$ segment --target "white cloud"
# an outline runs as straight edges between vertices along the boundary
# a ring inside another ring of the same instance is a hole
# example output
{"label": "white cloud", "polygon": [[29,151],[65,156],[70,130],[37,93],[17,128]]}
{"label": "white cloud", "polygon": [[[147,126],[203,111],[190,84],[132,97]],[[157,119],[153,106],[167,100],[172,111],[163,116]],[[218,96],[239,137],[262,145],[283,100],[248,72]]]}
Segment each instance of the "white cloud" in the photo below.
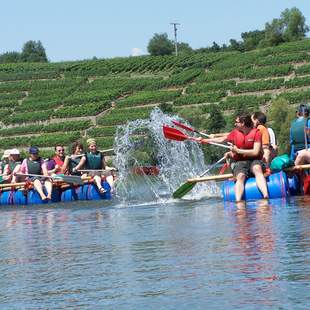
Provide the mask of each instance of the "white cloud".
{"label": "white cloud", "polygon": [[135,47],[133,49],[132,47],[131,54],[133,56],[141,56],[143,53],[142,49]]}

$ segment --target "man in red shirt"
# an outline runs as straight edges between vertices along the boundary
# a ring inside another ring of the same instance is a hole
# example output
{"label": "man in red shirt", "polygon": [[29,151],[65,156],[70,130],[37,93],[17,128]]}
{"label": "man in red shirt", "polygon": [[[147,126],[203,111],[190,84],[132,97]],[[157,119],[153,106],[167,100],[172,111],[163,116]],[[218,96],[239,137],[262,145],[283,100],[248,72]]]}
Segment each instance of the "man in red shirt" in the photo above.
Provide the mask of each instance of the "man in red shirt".
{"label": "man in red shirt", "polygon": [[239,113],[235,120],[235,129],[228,134],[226,134],[221,137],[210,139],[205,139],[209,142],[227,142],[232,144],[230,153],[229,151],[226,155],[231,161],[231,166],[234,176],[236,179],[236,185],[235,190],[237,202],[242,200],[245,180],[253,174],[255,176],[257,185],[262,194],[265,199],[269,199],[266,180],[263,174],[264,164],[262,160],[263,156],[262,149],[262,139],[260,131],[254,127],[250,115],[245,113]]}

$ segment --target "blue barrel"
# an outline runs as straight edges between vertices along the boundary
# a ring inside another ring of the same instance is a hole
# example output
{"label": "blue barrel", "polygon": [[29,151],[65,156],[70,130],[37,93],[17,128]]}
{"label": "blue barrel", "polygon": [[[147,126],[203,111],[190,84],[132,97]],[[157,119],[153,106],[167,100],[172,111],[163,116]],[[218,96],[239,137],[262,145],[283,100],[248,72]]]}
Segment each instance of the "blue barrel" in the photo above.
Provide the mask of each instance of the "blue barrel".
{"label": "blue barrel", "polygon": [[292,175],[294,176],[288,177],[288,183],[290,195],[294,196],[300,194],[301,192],[300,180],[299,179],[297,175]]}
{"label": "blue barrel", "polygon": [[21,190],[17,190],[16,192],[15,190],[14,197],[14,205],[27,205],[27,194],[23,193],[25,192]]}
{"label": "blue barrel", "polygon": [[[270,199],[277,198],[282,198],[286,197],[289,193],[289,189],[287,177],[285,173],[281,171],[282,172],[275,173],[266,178],[269,196]],[[261,193],[257,187],[255,178],[248,178],[245,183],[245,189],[243,199],[246,200],[251,200],[262,199],[263,197]],[[222,189],[223,197],[224,201],[236,201],[235,194],[235,182],[229,180],[223,182]]]}
{"label": "blue barrel", "polygon": [[86,195],[83,190],[83,186],[78,186],[80,187],[71,187],[65,190],[61,193],[61,201],[65,202],[68,201],[82,200],[86,200]]}
{"label": "blue barrel", "polygon": [[45,204],[49,201],[43,201],[38,193],[35,189],[32,189],[28,191],[28,204]]}
{"label": "blue barrel", "polygon": [[8,190],[6,191],[0,192],[0,204],[3,205],[13,205],[14,203],[14,191]]}
{"label": "blue barrel", "polygon": [[106,181],[102,181],[102,186],[106,191],[106,192],[102,194],[100,193],[99,192],[96,185],[92,184],[86,184],[83,186],[83,190],[88,201],[89,200],[103,200],[101,199],[107,200],[111,199],[111,190],[110,186]]}

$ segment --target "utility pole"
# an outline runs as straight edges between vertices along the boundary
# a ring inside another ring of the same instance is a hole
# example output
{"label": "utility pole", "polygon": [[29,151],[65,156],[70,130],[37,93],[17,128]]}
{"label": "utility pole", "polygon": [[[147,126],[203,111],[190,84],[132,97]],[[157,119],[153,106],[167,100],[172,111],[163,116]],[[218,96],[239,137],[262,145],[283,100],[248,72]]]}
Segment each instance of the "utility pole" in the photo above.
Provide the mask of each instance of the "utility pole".
{"label": "utility pole", "polygon": [[179,23],[173,22],[169,24],[173,25],[174,29],[174,35],[175,41],[174,39],[175,47],[175,55],[178,56],[178,52],[177,39],[177,26],[181,24]]}

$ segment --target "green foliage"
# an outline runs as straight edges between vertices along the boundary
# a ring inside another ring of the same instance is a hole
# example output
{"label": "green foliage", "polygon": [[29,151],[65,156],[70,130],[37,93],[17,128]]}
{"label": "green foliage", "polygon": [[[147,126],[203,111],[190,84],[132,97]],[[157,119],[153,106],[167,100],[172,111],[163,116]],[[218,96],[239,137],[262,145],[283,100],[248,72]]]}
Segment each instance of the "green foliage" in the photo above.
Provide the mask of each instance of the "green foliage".
{"label": "green foliage", "polygon": [[289,152],[288,147],[289,149],[289,136],[290,124],[293,119],[295,114],[295,108],[290,106],[288,101],[282,98],[280,98],[273,101],[268,111],[267,116],[269,123],[276,133],[278,141],[280,148],[280,153]]}
{"label": "green foliage", "polygon": [[204,103],[211,103],[218,102],[225,96],[225,92],[209,92],[211,93],[193,94],[185,95],[178,98],[174,101],[174,104],[177,105],[186,105]]}
{"label": "green foliage", "polygon": [[42,41],[34,41],[30,40],[25,43],[22,49],[21,58],[22,61],[29,62],[48,62],[44,47],[43,46],[41,42]]}
{"label": "green foliage", "polygon": [[41,124],[36,124],[24,126],[20,126],[9,128],[4,129],[0,129],[0,136],[6,137],[4,136],[22,135],[42,132],[43,133],[62,132],[66,132],[84,130],[91,126],[91,122],[87,120],[83,120],[81,121],[68,121],[61,123],[53,123],[45,125]]}
{"label": "green foliage", "polygon": [[234,93],[252,92],[264,90],[273,89],[277,89],[283,86],[284,85],[284,81],[283,77],[278,79],[273,79],[263,80],[252,82],[247,82],[239,83],[232,89]]}
{"label": "green foliage", "polygon": [[172,41],[168,39],[168,37],[167,33],[158,34],[156,32],[149,42],[147,48],[149,53],[153,56],[157,56],[170,55],[173,53],[174,49],[174,45]]}
{"label": "green foliage", "polygon": [[214,133],[221,132],[226,125],[226,122],[222,114],[219,106],[217,105],[210,105],[208,122],[207,123],[207,129],[206,127],[207,132]]}
{"label": "green foliage", "polygon": [[20,53],[16,52],[12,51],[14,52],[7,52],[0,55],[0,63],[16,63],[20,61],[21,60],[21,56]]}
{"label": "green foliage", "polygon": [[179,91],[141,91],[143,92],[138,92],[135,94],[124,99],[117,101],[117,105],[120,107],[128,107],[138,105],[143,105],[153,103],[160,103],[165,102],[172,101],[179,96],[180,96],[181,92]]}

